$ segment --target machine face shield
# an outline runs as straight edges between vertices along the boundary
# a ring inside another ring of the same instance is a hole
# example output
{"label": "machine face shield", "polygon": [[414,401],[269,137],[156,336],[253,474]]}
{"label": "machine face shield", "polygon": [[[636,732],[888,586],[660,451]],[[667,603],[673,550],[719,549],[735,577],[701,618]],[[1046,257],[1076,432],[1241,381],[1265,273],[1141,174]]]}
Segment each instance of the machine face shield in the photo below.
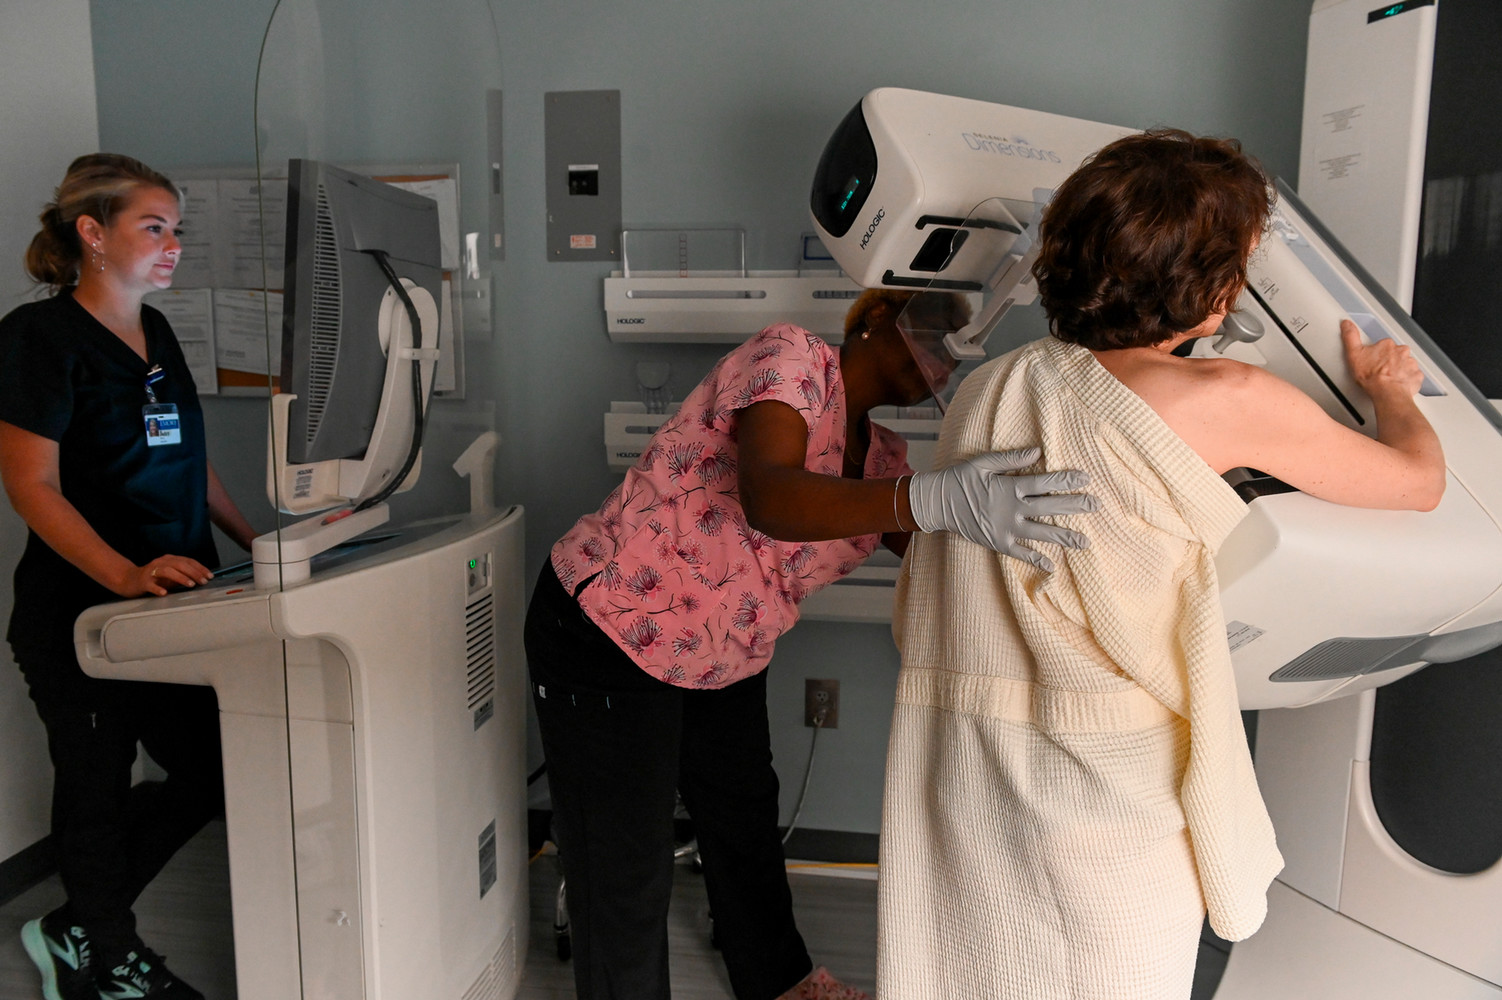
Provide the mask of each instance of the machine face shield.
{"label": "machine face shield", "polygon": [[[1028,222],[1020,221],[1015,210],[1024,207],[996,197],[977,203],[963,219],[938,220],[924,247],[922,267],[933,275],[927,290],[912,297],[896,323],[942,413],[947,411],[947,405],[962,378],[986,360],[983,341],[1015,298],[1010,283],[998,291],[996,282],[1026,257],[1025,266],[1030,267],[1029,249],[1033,243],[1028,229],[1038,212],[1025,213]],[[991,280],[958,285],[945,271],[963,255],[966,272],[986,275]],[[969,294],[960,294],[956,286],[964,288]]]}
{"label": "machine face shield", "polygon": [[913,295],[897,318],[896,325],[924,381],[942,412],[947,412],[947,406],[955,388],[964,375],[978,365],[978,361],[963,361],[952,354],[946,346],[946,340],[969,323],[972,310],[966,296],[955,292],[927,291]]}

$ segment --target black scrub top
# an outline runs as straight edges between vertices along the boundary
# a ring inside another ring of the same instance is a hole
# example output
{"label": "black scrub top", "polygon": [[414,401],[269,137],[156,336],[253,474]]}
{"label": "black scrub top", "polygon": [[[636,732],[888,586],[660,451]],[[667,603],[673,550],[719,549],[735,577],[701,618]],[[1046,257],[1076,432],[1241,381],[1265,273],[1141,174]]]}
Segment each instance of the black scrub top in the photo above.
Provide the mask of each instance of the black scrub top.
{"label": "black scrub top", "polygon": [[[65,292],[19,307],[0,320],[0,420],[58,442],[61,491],[110,547],[140,566],[163,554],[188,555],[212,569],[219,565],[210,530],[207,494],[207,463],[202,412],[190,371],[165,316],[147,305],[142,310],[149,364]],[[8,635],[13,646],[71,647],[73,620],[86,607],[120,599],[56,554],[32,531],[15,574],[15,600]],[[181,443],[148,447],[144,407],[148,402],[144,381],[150,364],[160,365],[166,376],[152,387],[159,403],[176,405],[180,421]]]}

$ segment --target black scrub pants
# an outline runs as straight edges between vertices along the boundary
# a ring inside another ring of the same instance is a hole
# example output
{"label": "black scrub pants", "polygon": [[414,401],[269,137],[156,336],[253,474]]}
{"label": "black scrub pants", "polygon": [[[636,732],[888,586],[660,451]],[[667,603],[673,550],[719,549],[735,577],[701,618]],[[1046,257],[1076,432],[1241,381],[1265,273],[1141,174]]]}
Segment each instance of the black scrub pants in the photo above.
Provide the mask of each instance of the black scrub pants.
{"label": "black scrub pants", "polygon": [[[224,808],[218,711],[214,691],[207,687],[103,680],[87,677],[78,666],[71,647],[37,648],[11,644],[47,732],[54,773],[51,826],[53,852],[67,896],[68,919],[87,931],[95,956],[105,962],[119,961],[137,940],[132,905],[141,892],[183,844]],[[130,784],[138,741],[168,775],[165,781]]]}
{"label": "black scrub pants", "polygon": [[795,924],[777,822],[779,784],[772,766],[764,673],[716,690],[690,690],[663,683],[642,670],[584,614],[547,564],[543,570],[526,618],[525,641],[554,811],[554,828],[566,883],[577,996],[582,1000],[665,1000],[669,995],[667,918],[673,878],[673,813],[679,793],[693,820],[718,941],[737,1000],[773,1000],[811,972],[812,963]]}

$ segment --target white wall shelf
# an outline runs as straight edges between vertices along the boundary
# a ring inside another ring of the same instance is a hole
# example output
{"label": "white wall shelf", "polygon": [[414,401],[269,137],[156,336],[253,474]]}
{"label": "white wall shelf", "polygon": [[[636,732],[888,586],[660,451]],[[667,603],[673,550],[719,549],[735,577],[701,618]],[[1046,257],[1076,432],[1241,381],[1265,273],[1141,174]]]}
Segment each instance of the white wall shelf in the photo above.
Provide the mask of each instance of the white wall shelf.
{"label": "white wall shelf", "polygon": [[843,318],[863,289],[837,270],[813,276],[790,271],[754,271],[743,277],[680,276],[676,273],[636,272],[626,278],[618,271],[603,280],[608,335],[616,342],[740,343],[764,327],[777,322],[791,322],[835,344],[843,339]]}

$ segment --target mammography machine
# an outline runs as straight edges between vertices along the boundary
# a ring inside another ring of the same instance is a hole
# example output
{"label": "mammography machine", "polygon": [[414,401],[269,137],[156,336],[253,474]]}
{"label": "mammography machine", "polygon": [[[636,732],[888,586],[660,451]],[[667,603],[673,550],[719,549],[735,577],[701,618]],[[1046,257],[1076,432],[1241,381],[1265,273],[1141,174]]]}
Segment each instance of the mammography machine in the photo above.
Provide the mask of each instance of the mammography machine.
{"label": "mammography machine", "polygon": [[[1270,898],[1272,912],[1266,930],[1233,950],[1224,986],[1236,996],[1275,995],[1350,998],[1495,998],[1502,995],[1502,947],[1494,930],[1502,913],[1502,803],[1499,799],[1497,713],[1502,710],[1502,650],[1478,651],[1478,655],[1351,698],[1307,709],[1261,713],[1256,764],[1288,865]],[[1502,361],[1493,301],[1502,278],[1502,245],[1497,238],[1496,183],[1502,169],[1502,131],[1491,106],[1502,80],[1502,8],[1489,0],[1446,0],[1375,5],[1350,0],[1315,0],[1310,16],[1299,190],[1305,200],[1488,398],[1502,397]]]}
{"label": "mammography machine", "polygon": [[216,690],[221,718],[238,995],[242,998],[510,1000],[518,988],[526,942],[523,610],[523,516],[520,508],[496,510],[490,502],[494,434],[484,434],[454,466],[471,480],[471,511],[409,525],[377,537],[356,537],[386,520],[384,498],[412,481],[437,351],[423,345],[437,342],[437,216],[425,199],[313,161],[292,162],[283,384],[300,399],[276,398],[268,479],[274,504],[301,514],[344,504],[255,541],[253,580],[230,572],[193,591],[96,607],[79,617],[74,633],[80,662],[91,676],[210,685]]}
{"label": "mammography machine", "polygon": [[[1400,901],[1431,873],[1382,863],[1400,854],[1372,821],[1346,744],[1358,738],[1336,722],[1359,715],[1368,692],[1431,664],[1461,660],[1502,644],[1502,418],[1467,378],[1285,185],[1280,184],[1272,226],[1251,263],[1248,288],[1217,337],[1196,342],[1194,354],[1218,354],[1265,367],[1309,393],[1336,421],[1372,434],[1371,405],[1346,372],[1337,329],[1342,316],[1354,319],[1368,338],[1390,337],[1410,347],[1427,376],[1418,404],[1442,437],[1448,484],[1442,504],[1429,513],[1360,510],[1328,504],[1247,469],[1227,475],[1249,508],[1216,557],[1229,642],[1243,709],[1271,709],[1258,732],[1257,767],[1289,867],[1270,891],[1270,915],[1262,932],[1234,949],[1217,998],[1385,996],[1492,997],[1502,991],[1502,951],[1493,931],[1502,894],[1478,883],[1475,897],[1496,900],[1482,910],[1460,904],[1421,910]],[[869,93],[838,127],[822,156],[810,203],[819,234],[844,269],[863,284],[983,292],[990,297],[971,325],[948,339],[956,360],[980,356],[979,344],[1011,304],[1031,302],[1031,234],[1050,192],[1091,152],[1129,130],[1018,108],[896,89]],[[1377,878],[1351,879],[1362,864],[1376,864]]]}

